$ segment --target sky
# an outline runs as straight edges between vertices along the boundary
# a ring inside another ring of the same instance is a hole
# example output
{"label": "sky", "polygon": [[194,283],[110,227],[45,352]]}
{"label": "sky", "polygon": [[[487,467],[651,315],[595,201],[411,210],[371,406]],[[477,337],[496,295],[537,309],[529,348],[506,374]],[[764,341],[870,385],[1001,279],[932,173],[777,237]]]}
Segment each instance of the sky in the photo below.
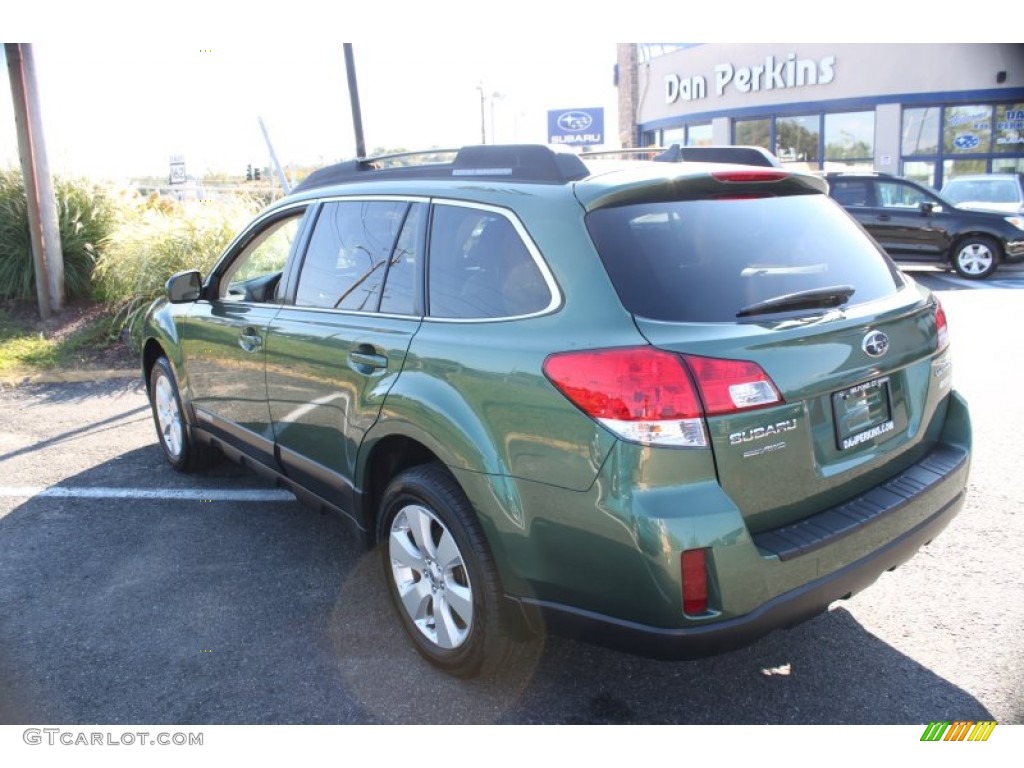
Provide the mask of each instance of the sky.
{"label": "sky", "polygon": [[[269,152],[258,122],[262,118],[282,164],[321,165],[356,156],[342,40],[352,40],[366,148],[421,149],[479,143],[481,136],[481,93],[488,142],[547,142],[547,111],[603,107],[606,148],[618,147],[617,92],[612,81],[617,39],[685,39],[709,42],[840,39],[842,35],[821,29],[820,5],[801,13],[801,0],[789,0],[787,15],[764,14],[762,2],[732,0],[727,18],[712,3],[690,11],[691,4],[647,0],[641,14],[608,15],[594,6],[520,0],[511,5],[464,0],[390,0],[385,4],[293,4],[252,0],[245,5],[193,0],[158,5],[118,0],[98,0],[76,5],[38,0],[3,10],[4,39],[32,42],[48,156],[54,173],[112,179],[167,175],[172,156],[183,156],[190,176],[214,173],[244,174],[246,165],[270,166]],[[877,20],[867,28],[878,40],[886,29],[900,38],[908,28],[895,2],[862,0],[863,17]],[[0,168],[18,164],[17,140],[9,86],[0,92]]]}
{"label": "sky", "polygon": [[[167,174],[171,155],[183,155],[190,175],[220,172],[243,174],[247,164],[270,166],[269,153],[258,120],[262,118],[281,164],[320,165],[355,156],[355,137],[342,40],[259,39],[249,42],[228,39],[155,45],[143,40],[97,42],[87,38],[31,41],[49,161],[54,173],[113,178]],[[366,149],[422,149],[480,143],[483,120],[488,142],[547,142],[547,111],[603,107],[606,134],[617,147],[617,94],[613,81],[616,50],[614,42],[576,44],[537,42],[524,52],[522,39],[507,38],[459,42],[409,40],[352,43]],[[18,148],[9,86],[0,95],[0,165],[16,165]]]}

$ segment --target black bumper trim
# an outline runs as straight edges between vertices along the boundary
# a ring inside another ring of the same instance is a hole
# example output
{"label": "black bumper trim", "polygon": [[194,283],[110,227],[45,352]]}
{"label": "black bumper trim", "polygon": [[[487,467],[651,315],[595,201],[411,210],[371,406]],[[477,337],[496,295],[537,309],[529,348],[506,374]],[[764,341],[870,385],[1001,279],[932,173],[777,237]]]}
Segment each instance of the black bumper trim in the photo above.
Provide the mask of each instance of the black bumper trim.
{"label": "black bumper trim", "polygon": [[943,444],[916,463],[894,477],[859,497],[795,523],[759,533],[752,537],[755,544],[763,554],[776,556],[783,562],[809,553],[857,531],[869,524],[896,512],[918,496],[942,482],[967,462],[969,454],[966,450]]}

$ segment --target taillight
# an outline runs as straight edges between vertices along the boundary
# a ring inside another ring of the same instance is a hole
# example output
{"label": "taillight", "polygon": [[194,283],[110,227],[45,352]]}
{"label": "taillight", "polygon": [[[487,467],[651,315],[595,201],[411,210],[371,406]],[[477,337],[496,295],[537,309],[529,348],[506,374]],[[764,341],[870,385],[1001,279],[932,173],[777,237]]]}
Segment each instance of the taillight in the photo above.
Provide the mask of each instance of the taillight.
{"label": "taillight", "polygon": [[648,347],[560,353],[548,357],[543,366],[545,373],[555,386],[578,408],[625,439],[639,443],[688,447],[707,447],[700,403],[694,386],[679,356]]}
{"label": "taillight", "polygon": [[761,368],[752,362],[679,355],[648,347],[558,353],[547,358],[543,368],[549,379],[574,405],[624,439],[650,445],[704,448],[708,446],[704,415],[719,415],[758,408],[782,402],[781,395]]}
{"label": "taillight", "polygon": [[772,381],[758,364],[749,361],[727,360],[686,355],[684,358],[699,385],[707,415],[720,415],[759,408],[783,402],[782,398]]}
{"label": "taillight", "polygon": [[946,317],[940,302],[936,298],[936,313],[935,317],[936,321],[937,347],[937,352],[943,351],[949,344],[949,336]]}
{"label": "taillight", "polygon": [[681,554],[681,571],[683,606],[684,613],[688,615],[700,615],[707,611],[708,601],[706,549],[684,550]]}

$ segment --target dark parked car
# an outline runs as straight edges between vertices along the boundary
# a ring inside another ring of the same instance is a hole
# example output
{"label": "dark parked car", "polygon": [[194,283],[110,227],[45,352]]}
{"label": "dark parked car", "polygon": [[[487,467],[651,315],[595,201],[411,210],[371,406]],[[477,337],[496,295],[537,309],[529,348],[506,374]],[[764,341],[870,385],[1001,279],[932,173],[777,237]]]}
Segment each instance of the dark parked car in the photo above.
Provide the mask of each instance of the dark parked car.
{"label": "dark parked car", "polygon": [[771,167],[650,161],[605,172],[542,146],[467,147],[429,164],[387,168],[387,157],[320,170],[244,229],[205,279],[196,271],[175,274],[145,320],[142,365],[162,450],[175,469],[196,470],[223,454],[256,470],[315,506],[337,512],[379,553],[396,614],[420,654],[458,676],[492,671],[540,630],[564,632],[665,658],[722,652],[808,618],[867,586],[937,536],[963,505],[971,452],[970,416],[952,384],[946,317],[936,298],[908,278],[828,196],[822,178]]}
{"label": "dark parked car", "polygon": [[932,263],[952,268],[962,277],[973,279],[987,278],[994,273],[1000,262],[1024,260],[1024,217],[1020,216],[959,208],[933,190],[911,180],[882,174],[860,173],[825,173],[831,196],[859,221],[893,259],[898,261]]}

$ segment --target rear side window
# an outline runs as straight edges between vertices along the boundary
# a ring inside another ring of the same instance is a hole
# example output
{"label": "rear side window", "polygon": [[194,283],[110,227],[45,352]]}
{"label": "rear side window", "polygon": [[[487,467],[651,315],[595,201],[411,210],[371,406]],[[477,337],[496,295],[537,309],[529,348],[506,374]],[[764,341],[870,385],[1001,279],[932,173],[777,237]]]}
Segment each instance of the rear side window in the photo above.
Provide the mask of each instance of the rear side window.
{"label": "rear side window", "polygon": [[428,285],[429,313],[432,317],[472,319],[512,317],[532,314],[546,309],[552,303],[552,294],[528,247],[509,219],[494,211],[451,205],[436,205],[431,226]]}
{"label": "rear side window", "polygon": [[644,204],[596,210],[587,215],[587,226],[625,309],[640,317],[675,322],[735,322],[742,309],[789,294],[847,285],[855,288],[850,305],[875,300],[894,293],[904,283],[896,267],[839,206],[822,194],[744,199],[695,200]]}

